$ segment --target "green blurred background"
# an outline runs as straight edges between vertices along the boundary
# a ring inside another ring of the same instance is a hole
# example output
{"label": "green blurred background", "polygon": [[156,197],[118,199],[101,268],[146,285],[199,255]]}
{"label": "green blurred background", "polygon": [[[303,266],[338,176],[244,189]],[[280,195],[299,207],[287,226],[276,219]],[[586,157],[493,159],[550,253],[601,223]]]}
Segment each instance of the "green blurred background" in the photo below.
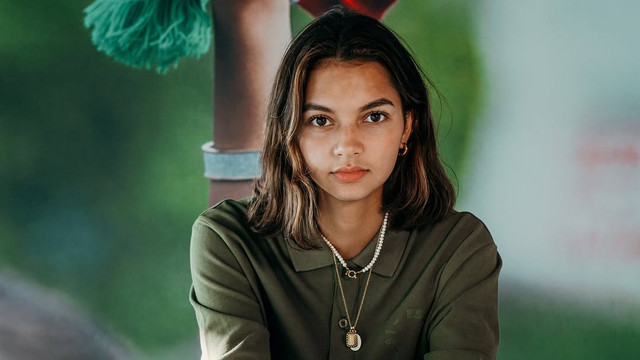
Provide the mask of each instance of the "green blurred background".
{"label": "green blurred background", "polygon": [[[68,296],[93,319],[126,340],[137,352],[148,358],[183,358],[197,352],[197,325],[187,297],[190,284],[188,251],[191,223],[206,206],[208,183],[202,176],[200,145],[210,139],[212,130],[212,56],[182,60],[178,69],[164,75],[128,68],[99,53],[90,42],[90,32],[82,26],[82,11],[90,1],[39,2],[0,1],[0,200],[0,269],[9,269]],[[443,156],[456,180],[465,173],[470,138],[483,103],[484,78],[473,31],[472,2],[401,0],[384,21],[405,39],[444,97],[435,102]],[[593,308],[523,290],[519,284],[503,284],[500,313],[502,330],[500,359],[630,359],[640,343],[640,321]],[[294,33],[311,19],[295,6],[292,10]],[[464,188],[474,185],[457,180],[460,196],[464,196]]]}

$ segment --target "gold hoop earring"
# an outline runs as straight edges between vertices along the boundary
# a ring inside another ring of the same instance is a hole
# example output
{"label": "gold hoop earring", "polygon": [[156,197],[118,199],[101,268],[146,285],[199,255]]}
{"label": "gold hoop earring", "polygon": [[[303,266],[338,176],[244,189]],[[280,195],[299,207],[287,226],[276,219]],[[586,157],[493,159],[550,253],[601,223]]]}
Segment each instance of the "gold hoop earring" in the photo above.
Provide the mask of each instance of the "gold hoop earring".
{"label": "gold hoop earring", "polygon": [[406,142],[402,142],[400,146],[399,155],[399,156],[403,156],[407,154],[408,150],[408,147]]}

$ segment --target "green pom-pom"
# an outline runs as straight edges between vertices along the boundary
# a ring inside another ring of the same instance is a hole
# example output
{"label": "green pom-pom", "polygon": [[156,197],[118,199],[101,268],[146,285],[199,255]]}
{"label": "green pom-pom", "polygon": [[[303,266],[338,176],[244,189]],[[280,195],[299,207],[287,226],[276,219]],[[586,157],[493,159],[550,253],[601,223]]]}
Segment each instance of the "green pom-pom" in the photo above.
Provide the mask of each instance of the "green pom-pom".
{"label": "green pom-pom", "polygon": [[165,73],[172,65],[175,69],[180,58],[184,56],[199,57],[207,52],[210,46],[212,29],[211,19],[205,9],[208,0],[97,0],[85,9],[85,23],[86,28],[93,27],[92,40],[99,50],[118,60],[134,67],[149,69],[155,67],[158,72]]}

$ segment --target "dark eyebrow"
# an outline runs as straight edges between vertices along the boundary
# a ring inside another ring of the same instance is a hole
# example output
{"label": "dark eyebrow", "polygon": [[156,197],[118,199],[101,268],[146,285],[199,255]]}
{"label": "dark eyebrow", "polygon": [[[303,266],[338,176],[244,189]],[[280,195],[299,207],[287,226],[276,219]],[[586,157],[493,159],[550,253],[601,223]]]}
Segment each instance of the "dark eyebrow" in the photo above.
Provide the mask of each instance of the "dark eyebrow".
{"label": "dark eyebrow", "polygon": [[328,112],[333,113],[333,111],[332,110],[328,108],[317,104],[310,103],[303,105],[303,112],[305,112],[311,110],[315,110],[324,112]]}
{"label": "dark eyebrow", "polygon": [[[393,102],[385,98],[380,98],[369,103],[361,107],[360,110],[362,112],[379,106],[386,105],[394,106]],[[311,110],[314,110],[332,113],[334,112],[330,109],[321,105],[310,103],[303,105],[303,112]]]}
{"label": "dark eyebrow", "polygon": [[387,105],[394,106],[393,102],[385,98],[381,98],[374,101],[373,101],[368,104],[363,106],[360,110],[361,112],[377,107],[384,105]]}

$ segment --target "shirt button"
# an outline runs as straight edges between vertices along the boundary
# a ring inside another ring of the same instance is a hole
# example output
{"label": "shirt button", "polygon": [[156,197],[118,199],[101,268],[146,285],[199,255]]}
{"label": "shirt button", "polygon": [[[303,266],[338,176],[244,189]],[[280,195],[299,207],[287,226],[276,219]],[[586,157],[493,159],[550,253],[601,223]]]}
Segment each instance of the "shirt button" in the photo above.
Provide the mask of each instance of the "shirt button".
{"label": "shirt button", "polygon": [[348,327],[348,324],[347,319],[341,318],[338,322],[339,327],[344,329]]}

